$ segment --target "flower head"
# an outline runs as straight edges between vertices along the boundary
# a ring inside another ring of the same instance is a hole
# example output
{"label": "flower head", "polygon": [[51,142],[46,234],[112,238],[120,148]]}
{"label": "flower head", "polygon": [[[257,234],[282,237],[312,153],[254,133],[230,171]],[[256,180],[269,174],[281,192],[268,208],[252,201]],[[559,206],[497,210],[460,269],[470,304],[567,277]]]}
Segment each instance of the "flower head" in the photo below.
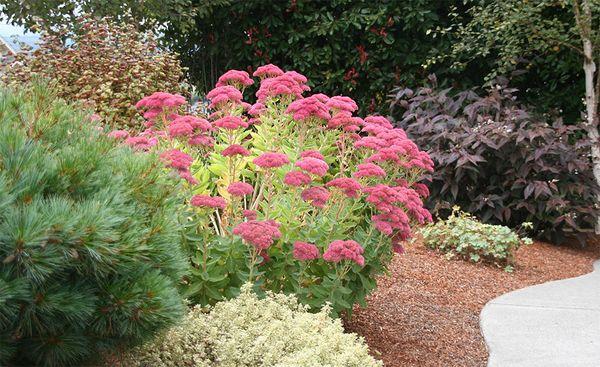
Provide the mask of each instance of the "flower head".
{"label": "flower head", "polygon": [[301,74],[290,74],[293,72],[288,72],[279,76],[271,78],[264,79],[261,81],[259,89],[256,94],[259,102],[264,102],[268,97],[291,96],[296,98],[300,98],[303,92],[309,90],[310,88],[302,83],[302,78],[297,76]]}
{"label": "flower head", "polygon": [[310,157],[306,157],[296,162],[295,165],[304,171],[308,172],[321,177],[325,175],[329,169],[329,165],[321,159]]}
{"label": "flower head", "polygon": [[165,110],[165,109],[178,107],[186,103],[186,99],[182,96],[177,94],[172,94],[164,92],[156,92],[151,95],[143,98],[135,104],[136,109],[145,109],[144,118],[149,119],[153,119]]}
{"label": "flower head", "polygon": [[252,210],[246,209],[242,211],[242,216],[248,220],[256,220],[258,215],[258,213],[254,210]]}
{"label": "flower head", "polygon": [[240,196],[240,197],[252,194],[253,190],[253,186],[249,184],[244,182],[234,182],[229,185],[227,189],[227,192],[233,196]]}
{"label": "flower head", "polygon": [[219,78],[217,84],[216,82],[216,87],[227,86],[225,85],[244,86],[248,86],[253,84],[253,80],[249,76],[249,75],[246,71],[234,70],[229,70],[220,77]]}
{"label": "flower head", "polygon": [[373,163],[364,163],[357,166],[358,170],[352,175],[357,178],[366,177],[385,177],[386,173],[381,167]]}
{"label": "flower head", "polygon": [[282,75],[283,75],[284,72],[278,67],[272,64],[268,64],[263,66],[258,67],[254,73],[253,74],[254,77],[265,78],[276,77]]}
{"label": "flower head", "polygon": [[289,105],[286,111],[286,113],[292,114],[294,119],[299,121],[303,121],[312,118],[320,119],[325,120],[329,120],[330,116],[329,109],[326,104],[322,102],[317,98],[313,96],[305,98],[296,100]]}
{"label": "flower head", "polygon": [[264,112],[266,109],[265,105],[262,103],[258,102],[254,104],[250,106],[250,107],[248,110],[248,114],[250,114],[252,116],[257,116]]}
{"label": "flower head", "polygon": [[225,148],[221,153],[221,155],[225,157],[229,157],[237,155],[244,156],[248,156],[251,154],[250,153],[247,149],[242,146],[238,144],[233,144]]}
{"label": "flower head", "polygon": [[108,134],[109,137],[116,139],[121,140],[125,139],[129,137],[129,132],[125,130],[114,130],[109,133]]}
{"label": "flower head", "polygon": [[289,163],[289,159],[286,155],[282,153],[272,152],[268,152],[262,154],[258,157],[253,160],[253,163],[262,168],[277,168]]}
{"label": "flower head", "polygon": [[236,88],[229,85],[219,86],[211,90],[206,96],[211,102],[209,106],[212,109],[217,109],[226,104],[230,102],[233,103],[240,103],[243,97],[241,92]]}
{"label": "flower head", "polygon": [[369,116],[364,119],[365,123],[365,124],[369,124],[379,126],[385,129],[393,129],[393,126],[388,119],[382,116],[379,116],[375,115],[373,116]]}
{"label": "flower head", "polygon": [[198,207],[210,208],[219,209],[226,209],[227,203],[225,199],[221,197],[214,197],[207,195],[194,195],[191,200],[191,205]]}
{"label": "flower head", "polygon": [[319,159],[325,161],[325,158],[319,151],[315,150],[307,150],[300,153],[300,157],[303,158],[310,157]]}
{"label": "flower head", "polygon": [[312,181],[311,177],[307,174],[301,171],[289,171],[291,172],[287,172],[285,176],[283,181],[286,185],[295,187],[308,185]]}
{"label": "flower head", "polygon": [[358,107],[355,101],[349,97],[343,96],[335,96],[330,98],[327,102],[327,106],[333,110],[338,111],[355,112],[358,108]]}
{"label": "flower head", "polygon": [[272,220],[263,221],[249,220],[249,221],[240,223],[233,230],[233,234],[240,236],[243,240],[245,242],[253,246],[259,250],[264,250],[268,248],[273,244],[275,240],[281,237],[281,233],[279,229],[280,224]]}
{"label": "flower head", "polygon": [[329,192],[326,188],[319,186],[315,186],[305,189],[301,194],[301,198],[305,201],[310,202],[314,206],[320,208],[324,207],[326,203],[330,196]]}
{"label": "flower head", "polygon": [[171,124],[185,123],[192,127],[194,131],[203,132],[207,132],[212,130],[212,126],[208,120],[194,116],[188,115],[183,116],[178,116],[174,118],[171,122]]}
{"label": "flower head", "polygon": [[351,198],[358,198],[361,189],[361,185],[355,180],[351,178],[343,177],[339,177],[330,181],[325,185],[328,187],[334,187],[339,189],[347,196]]}
{"label": "flower head", "polygon": [[350,240],[336,240],[331,242],[323,255],[323,258],[325,261],[337,263],[341,261],[347,260],[352,261],[356,263],[361,266],[364,266],[365,260],[363,256],[364,249],[356,241]]}
{"label": "flower head", "polygon": [[194,159],[189,155],[176,149],[171,149],[164,152],[160,154],[160,158],[164,160],[168,166],[176,169],[184,171],[188,171]]}
{"label": "flower head", "polygon": [[248,122],[237,116],[226,116],[214,121],[214,125],[220,128],[230,130],[235,130],[239,128],[246,128],[249,126]]}
{"label": "flower head", "polygon": [[202,134],[192,136],[188,141],[188,145],[189,144],[193,146],[198,146],[213,147],[214,145],[214,140],[211,136]]}
{"label": "flower head", "polygon": [[154,138],[150,138],[143,136],[136,136],[134,137],[130,137],[125,140],[125,144],[137,150],[147,150],[158,144],[158,139]]}
{"label": "flower head", "polygon": [[191,135],[194,129],[193,128],[190,124],[184,121],[178,120],[180,121],[176,120],[169,124],[168,129],[169,135],[171,138],[187,136]]}
{"label": "flower head", "polygon": [[306,261],[318,259],[320,255],[319,249],[313,244],[308,243],[299,241],[296,241],[293,246],[293,255],[295,259],[302,261]]}

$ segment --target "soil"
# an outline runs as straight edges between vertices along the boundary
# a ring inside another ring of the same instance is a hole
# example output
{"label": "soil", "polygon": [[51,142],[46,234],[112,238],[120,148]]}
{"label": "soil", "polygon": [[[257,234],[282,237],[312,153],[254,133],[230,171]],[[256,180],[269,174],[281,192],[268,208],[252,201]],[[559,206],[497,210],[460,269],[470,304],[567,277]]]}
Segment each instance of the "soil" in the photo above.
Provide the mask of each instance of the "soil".
{"label": "soil", "polygon": [[346,329],[363,336],[375,357],[382,360],[387,367],[407,367],[411,366],[428,367],[438,366],[483,367],[487,364],[487,351],[479,326],[479,314],[484,305],[490,300],[504,293],[531,285],[585,274],[592,271],[592,263],[600,257],[600,240],[595,240],[583,249],[576,246],[558,246],[539,242],[517,249],[515,271],[510,274],[497,267],[481,264],[475,264],[460,260],[447,260],[442,254],[432,251],[419,242],[406,244],[404,253],[395,257],[390,268],[390,274],[378,280],[378,289],[369,297],[367,309],[356,308],[351,319],[345,321]]}

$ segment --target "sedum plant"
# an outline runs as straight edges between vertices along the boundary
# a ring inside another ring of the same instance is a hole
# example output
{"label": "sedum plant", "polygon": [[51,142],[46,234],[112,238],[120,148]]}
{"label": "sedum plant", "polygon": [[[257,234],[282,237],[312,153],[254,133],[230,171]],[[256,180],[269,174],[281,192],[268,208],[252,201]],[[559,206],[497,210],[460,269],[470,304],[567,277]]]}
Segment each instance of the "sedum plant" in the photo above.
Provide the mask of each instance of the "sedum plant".
{"label": "sedum plant", "polygon": [[251,105],[243,100],[243,93],[254,81],[246,72],[232,70],[221,76],[215,89],[208,93],[211,111],[209,119],[183,114],[184,97],[164,93],[156,93],[141,100],[137,106],[144,111],[147,130],[135,137],[124,131],[112,131],[110,135],[137,149],[159,151],[166,165],[186,182],[187,205],[181,212],[188,229],[186,237],[193,265],[192,275],[187,279],[187,295],[192,301],[205,304],[236,296],[242,284],[251,280],[257,288],[297,294],[301,302],[319,308],[329,301],[335,312],[351,309],[355,302],[364,303],[365,296],[375,287],[375,276],[384,272],[400,242],[411,236],[411,225],[428,222],[432,218],[421,201],[428,191],[420,182],[423,174],[434,169],[428,155],[417,148],[401,129],[394,129],[388,120],[380,116],[370,116],[363,119],[353,114],[359,108],[352,99],[343,96],[303,95],[308,89],[305,77],[293,71],[285,72],[272,64],[257,68],[254,76],[260,80],[256,102]]}
{"label": "sedum plant", "polygon": [[32,79],[41,77],[55,82],[55,87],[59,96],[69,100],[82,101],[95,111],[104,124],[121,128],[140,124],[138,113],[132,104],[144,96],[160,90],[184,91],[184,70],[181,66],[176,55],[160,48],[151,32],[142,33],[132,25],[118,23],[109,18],[96,19],[86,16],[78,20],[78,32],[69,32],[66,27],[60,27],[53,31],[43,31],[39,47],[32,51],[19,53],[16,57],[3,59],[3,71],[0,76],[5,83],[17,86]]}
{"label": "sedum plant", "polygon": [[192,309],[183,322],[150,342],[121,356],[117,366],[138,367],[175,367],[184,366],[207,367],[262,367],[313,366],[375,367],[384,365],[368,354],[368,348],[362,339],[353,334],[345,333],[340,319],[332,320],[326,308],[316,314],[309,313],[307,307],[298,303],[296,297],[269,293],[266,298],[260,299],[253,293],[249,285],[242,288],[241,294],[235,299],[218,303],[207,312],[198,306]]}
{"label": "sedum plant", "polygon": [[[483,224],[467,213],[460,211],[460,207],[454,207],[452,213],[448,218],[426,226],[420,229],[425,245],[433,249],[443,252],[450,258],[456,256],[472,262],[485,262],[504,267],[508,272],[513,270],[515,251],[523,244],[532,244],[531,239],[519,235],[506,226]],[[531,227],[531,223],[524,223],[522,227]]]}
{"label": "sedum plant", "polygon": [[79,366],[97,356],[100,351],[120,345],[138,342],[150,337],[157,331],[172,324],[184,314],[185,306],[176,285],[186,270],[187,262],[181,247],[176,198],[172,193],[174,182],[162,174],[161,164],[154,155],[133,154],[129,148],[115,146],[113,141],[91,126],[88,116],[57,98],[45,86],[35,85],[19,91],[0,90],[0,365],[51,366]]}

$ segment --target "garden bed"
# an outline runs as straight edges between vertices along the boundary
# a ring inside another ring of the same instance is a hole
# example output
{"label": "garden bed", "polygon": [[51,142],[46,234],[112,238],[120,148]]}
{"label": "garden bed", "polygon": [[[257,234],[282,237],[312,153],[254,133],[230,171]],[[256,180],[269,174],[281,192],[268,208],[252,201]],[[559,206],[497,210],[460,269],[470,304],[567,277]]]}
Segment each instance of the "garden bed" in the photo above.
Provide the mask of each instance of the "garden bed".
{"label": "garden bed", "polygon": [[488,301],[504,293],[531,285],[557,279],[573,277],[592,271],[592,262],[600,257],[600,241],[596,241],[585,249],[554,246],[539,242],[520,248],[517,252],[515,273],[506,273],[502,269],[456,260],[448,261],[441,255],[426,248],[419,242],[407,245],[404,254],[396,256],[390,268],[390,276],[379,279],[377,291],[370,296],[367,309],[356,308],[352,319],[346,322],[346,328],[363,336],[370,347],[373,355],[383,360],[387,367],[430,366],[484,367],[488,356],[479,325],[479,312]]}

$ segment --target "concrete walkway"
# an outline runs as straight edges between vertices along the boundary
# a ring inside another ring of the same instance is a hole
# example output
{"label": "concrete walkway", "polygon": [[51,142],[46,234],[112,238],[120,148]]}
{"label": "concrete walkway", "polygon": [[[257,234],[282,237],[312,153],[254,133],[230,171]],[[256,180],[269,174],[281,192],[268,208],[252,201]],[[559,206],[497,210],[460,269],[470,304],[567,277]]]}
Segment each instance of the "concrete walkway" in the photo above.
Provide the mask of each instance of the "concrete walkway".
{"label": "concrete walkway", "polygon": [[600,367],[600,260],[595,263],[593,272],[583,276],[551,282],[529,287],[505,294],[489,302],[482,311],[480,321],[482,331],[490,353],[488,367]]}

